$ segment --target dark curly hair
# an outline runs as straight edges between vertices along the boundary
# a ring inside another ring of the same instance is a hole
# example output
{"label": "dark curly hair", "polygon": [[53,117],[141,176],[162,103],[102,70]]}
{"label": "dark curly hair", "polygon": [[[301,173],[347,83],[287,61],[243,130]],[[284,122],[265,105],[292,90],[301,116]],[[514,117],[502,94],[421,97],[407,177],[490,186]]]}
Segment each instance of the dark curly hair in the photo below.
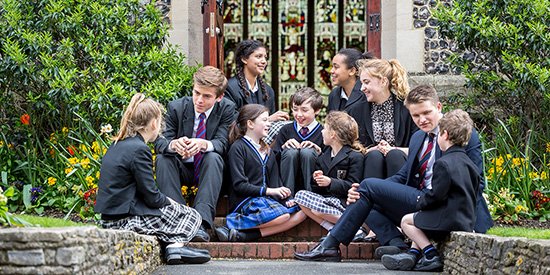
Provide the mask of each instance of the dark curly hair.
{"label": "dark curly hair", "polygon": [[[242,60],[244,59],[248,59],[253,52],[260,48],[267,49],[265,45],[261,42],[257,40],[252,40],[250,39],[241,41],[237,46],[235,53],[235,60],[237,72],[236,71],[236,76],[239,82],[245,91],[245,96],[247,97],[251,94],[246,83],[244,72],[244,67],[245,65]],[[262,78],[258,76],[258,80],[263,96],[263,100],[267,101],[269,98],[267,91],[266,85]]]}

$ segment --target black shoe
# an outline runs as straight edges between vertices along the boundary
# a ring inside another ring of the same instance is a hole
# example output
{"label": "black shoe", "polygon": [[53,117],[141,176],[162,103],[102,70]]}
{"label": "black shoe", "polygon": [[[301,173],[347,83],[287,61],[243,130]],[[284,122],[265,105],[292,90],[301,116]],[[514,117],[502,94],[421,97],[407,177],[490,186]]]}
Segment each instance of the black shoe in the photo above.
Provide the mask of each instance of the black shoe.
{"label": "black shoe", "polygon": [[168,265],[185,264],[200,264],[208,262],[211,258],[207,252],[206,254],[191,248],[183,246],[185,247],[167,247],[165,252],[166,256],[166,261]]}
{"label": "black shoe", "polygon": [[427,259],[425,255],[416,263],[416,264],[413,269],[413,270],[420,271],[442,271],[443,265],[443,264],[440,257],[439,256],[435,256],[431,259]]}
{"label": "black shoe", "polygon": [[377,248],[376,249],[374,255],[375,259],[381,259],[383,255],[392,255],[407,252],[408,250],[409,249],[405,247],[401,248],[397,246],[381,246]]}
{"label": "black shoe", "polygon": [[237,234],[238,236],[238,231],[234,229],[230,229],[224,226],[220,226],[222,227],[217,227],[213,230],[217,236],[219,241],[222,242],[234,242],[238,241]]}
{"label": "black shoe", "polygon": [[294,258],[298,260],[305,261],[311,261],[334,262],[341,262],[341,252],[339,247],[331,248],[325,248],[319,244],[316,247],[309,251],[303,252],[302,253],[296,252],[294,254]]}
{"label": "black shoe", "polygon": [[366,233],[361,229],[359,233],[356,234],[352,240],[352,242],[363,242],[367,235],[367,233]]}
{"label": "black shoe", "polygon": [[208,254],[209,254],[209,251],[206,249],[202,249],[194,247],[189,246],[185,246],[190,250],[195,251],[199,253]]}
{"label": "black shoe", "polygon": [[385,267],[390,270],[401,270],[405,271],[412,270],[416,263],[417,259],[415,255],[408,253],[401,253],[392,255],[386,254],[381,257],[381,261],[384,266]]}
{"label": "black shoe", "polygon": [[196,234],[191,241],[194,242],[208,242],[210,241],[210,237],[208,233],[207,232],[205,227],[201,225],[199,229]]}

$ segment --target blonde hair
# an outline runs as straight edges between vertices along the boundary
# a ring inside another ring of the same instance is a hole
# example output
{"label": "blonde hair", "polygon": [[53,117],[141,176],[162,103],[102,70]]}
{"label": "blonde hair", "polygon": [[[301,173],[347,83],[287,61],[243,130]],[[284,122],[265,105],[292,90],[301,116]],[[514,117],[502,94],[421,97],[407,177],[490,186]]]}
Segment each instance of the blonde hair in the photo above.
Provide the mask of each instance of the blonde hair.
{"label": "blonde hair", "polygon": [[153,99],[145,97],[145,95],[141,93],[136,93],[132,98],[124,113],[120,124],[120,128],[116,136],[111,138],[116,142],[136,135],[140,130],[144,130],[153,119],[160,119],[163,125],[163,119],[164,107]]}
{"label": "blonde hair", "polygon": [[[232,124],[230,128],[229,138],[229,142],[232,143],[245,135],[248,129],[247,124],[249,120],[253,121],[265,112],[269,113],[268,108],[262,105],[258,104],[246,104],[241,107],[237,118]],[[265,151],[268,147],[267,143],[262,139],[260,139],[261,150]]]}
{"label": "blonde hair", "polygon": [[367,150],[358,140],[359,136],[358,125],[354,118],[344,112],[340,111],[332,111],[327,115],[325,119],[325,123],[330,129],[336,133],[336,137],[343,145],[347,145],[360,152],[363,154],[366,154]]}
{"label": "blonde hair", "polygon": [[357,61],[357,64],[359,68],[359,72],[361,73],[365,71],[372,76],[378,78],[378,79],[387,78],[390,91],[400,100],[403,101],[409,92],[410,90],[407,73],[403,66],[396,59],[392,59],[388,61],[384,59],[362,59]]}
{"label": "blonde hair", "polygon": [[216,88],[216,97],[220,97],[224,94],[227,84],[227,79],[221,70],[212,66],[206,66],[198,69],[193,76],[194,84],[205,87],[212,87]]}
{"label": "blonde hair", "polygon": [[467,145],[470,139],[473,128],[473,122],[468,113],[460,109],[456,109],[447,113],[440,119],[439,124],[439,134],[441,134],[445,131],[447,132],[449,141],[455,145],[463,146]]}

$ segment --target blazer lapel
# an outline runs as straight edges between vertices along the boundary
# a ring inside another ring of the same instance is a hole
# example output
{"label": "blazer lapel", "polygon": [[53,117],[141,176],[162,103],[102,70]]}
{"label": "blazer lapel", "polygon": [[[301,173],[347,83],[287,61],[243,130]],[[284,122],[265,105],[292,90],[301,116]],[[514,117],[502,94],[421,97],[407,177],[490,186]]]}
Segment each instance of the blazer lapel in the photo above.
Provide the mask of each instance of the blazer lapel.
{"label": "blazer lapel", "polygon": [[350,147],[346,146],[345,146],[341,148],[341,149],[337,154],[332,160],[330,163],[329,170],[330,171],[339,163],[345,159],[346,159],[349,153],[352,149]]}
{"label": "blazer lapel", "polygon": [[[399,136],[400,129],[401,125],[401,122],[400,115],[402,111],[402,108],[406,108],[403,106],[405,105],[399,104],[399,100],[393,95],[392,95],[394,110],[393,117],[394,115],[393,123],[394,121],[394,137],[396,138],[395,142],[397,144],[401,142],[401,140],[398,141],[397,139]],[[404,138],[409,138],[407,137],[406,137]]]}
{"label": "blazer lapel", "polygon": [[195,118],[194,110],[194,106],[192,101],[193,100],[189,98],[188,102],[184,100],[183,112],[181,124],[182,128],[183,135],[180,136],[185,136],[189,138],[191,138],[193,134]]}
{"label": "blazer lapel", "polygon": [[377,145],[375,142],[374,138],[372,125],[371,108],[371,104],[370,102],[366,102],[365,107],[365,114],[364,119],[365,117],[365,123],[368,136],[369,136],[373,143],[373,145]]}
{"label": "blazer lapel", "polygon": [[206,139],[211,140],[218,127],[221,118],[220,117],[221,115],[219,111],[220,107],[220,102],[216,102],[213,107],[212,111],[209,116],[206,123]]}
{"label": "blazer lapel", "polygon": [[322,171],[328,171],[329,168],[331,163],[330,151],[330,147],[329,149],[324,151],[324,153],[322,153],[318,160]]}
{"label": "blazer lapel", "polygon": [[364,97],[365,97],[363,93],[362,93],[360,89],[361,87],[361,82],[358,80],[357,80],[354,87],[346,104],[346,107],[350,106]]}

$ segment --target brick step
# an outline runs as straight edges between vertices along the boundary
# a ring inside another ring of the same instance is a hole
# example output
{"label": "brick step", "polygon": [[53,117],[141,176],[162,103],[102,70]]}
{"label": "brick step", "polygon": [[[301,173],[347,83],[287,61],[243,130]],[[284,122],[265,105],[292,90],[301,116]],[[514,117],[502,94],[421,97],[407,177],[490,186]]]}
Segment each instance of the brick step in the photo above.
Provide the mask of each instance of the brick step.
{"label": "brick step", "polygon": [[[250,259],[293,259],[294,251],[302,252],[313,248],[318,242],[260,242],[238,243],[219,242],[199,243],[193,242],[188,245],[196,248],[207,249],[213,258],[227,258]],[[378,243],[352,243],[348,246],[341,245],[340,247],[343,259],[373,259],[374,251],[378,246]]]}
{"label": "brick step", "polygon": [[[295,227],[287,231],[268,237],[262,238],[262,241],[273,242],[285,242],[308,241],[317,241],[329,232],[323,228],[318,224],[314,221],[309,218]],[[226,225],[226,217],[216,217],[214,223],[217,227],[218,226]],[[212,237],[214,235],[212,231],[211,233]]]}

